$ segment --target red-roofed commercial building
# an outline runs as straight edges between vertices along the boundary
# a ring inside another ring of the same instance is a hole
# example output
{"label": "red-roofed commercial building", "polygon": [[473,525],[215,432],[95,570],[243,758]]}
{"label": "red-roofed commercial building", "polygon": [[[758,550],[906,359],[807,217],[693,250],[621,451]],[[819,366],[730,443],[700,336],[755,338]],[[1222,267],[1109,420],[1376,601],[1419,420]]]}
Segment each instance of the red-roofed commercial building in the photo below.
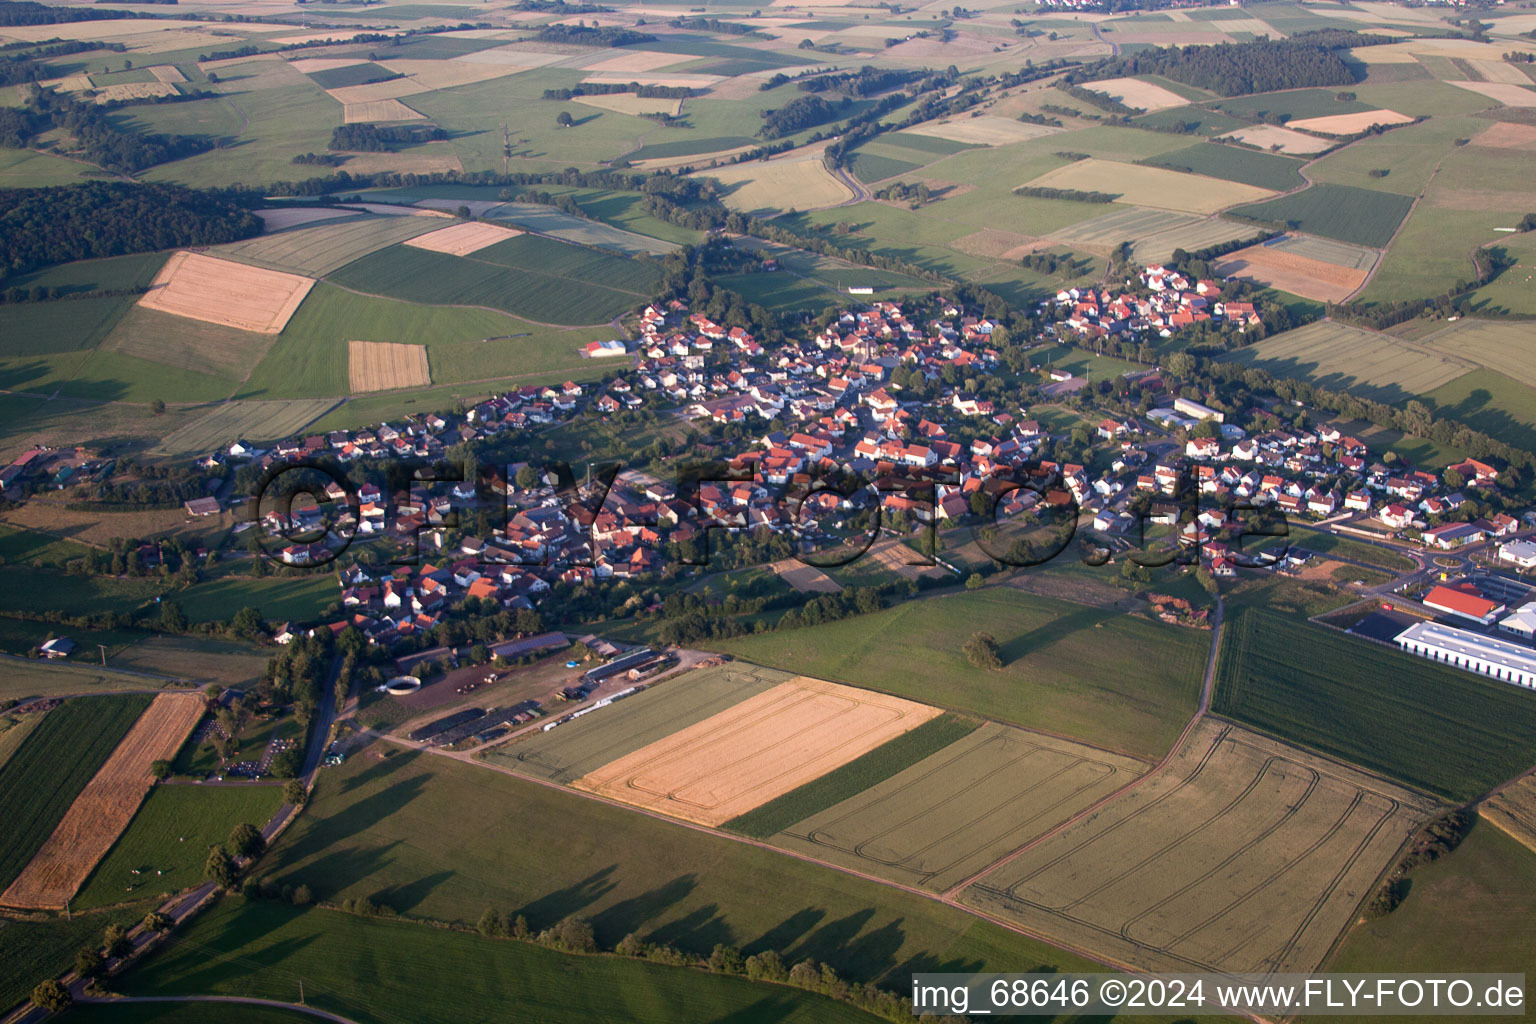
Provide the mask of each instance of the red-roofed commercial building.
{"label": "red-roofed commercial building", "polygon": [[1421,601],[1425,606],[1444,613],[1486,625],[1490,625],[1505,610],[1505,606],[1484,598],[1469,587],[1465,589],[1440,585],[1433,588]]}

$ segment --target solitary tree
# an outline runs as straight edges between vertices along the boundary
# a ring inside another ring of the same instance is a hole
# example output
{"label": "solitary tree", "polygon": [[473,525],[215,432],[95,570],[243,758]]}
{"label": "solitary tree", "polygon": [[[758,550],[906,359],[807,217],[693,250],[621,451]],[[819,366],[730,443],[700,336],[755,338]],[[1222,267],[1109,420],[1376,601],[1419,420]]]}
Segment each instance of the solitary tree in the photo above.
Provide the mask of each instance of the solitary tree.
{"label": "solitary tree", "polygon": [[236,879],[236,872],[233,862],[226,851],[220,846],[215,846],[210,851],[205,867],[205,877],[224,888],[232,888]]}
{"label": "solitary tree", "polygon": [[105,928],[103,942],[109,957],[120,958],[132,952],[133,944],[126,930],[122,925],[114,923],[109,925]]}
{"label": "solitary tree", "polygon": [[302,781],[296,778],[290,780],[284,785],[283,794],[285,802],[299,807],[306,802],[307,792]]}
{"label": "solitary tree", "polygon": [[104,959],[99,951],[93,945],[79,948],[75,960],[75,971],[81,978],[93,979],[99,976],[104,968]]}
{"label": "solitary tree", "polygon": [[161,759],[153,761],[150,769],[152,777],[158,781],[161,781],[169,777],[172,773],[172,763],[167,760]]}
{"label": "solitary tree", "polygon": [[62,1012],[71,1006],[72,998],[66,988],[56,980],[48,979],[38,984],[32,991],[30,1000],[35,1007],[54,1013]]}
{"label": "solitary tree", "polygon": [[557,125],[562,128],[574,125],[574,120],[568,111],[561,111],[557,117]]}
{"label": "solitary tree", "polygon": [[236,856],[249,858],[259,856],[265,849],[265,840],[259,828],[252,823],[241,823],[232,829],[226,845]]}
{"label": "solitary tree", "polygon": [[990,633],[976,632],[965,644],[963,649],[970,663],[975,667],[989,669],[1000,669],[1003,663],[999,647],[995,639]]}

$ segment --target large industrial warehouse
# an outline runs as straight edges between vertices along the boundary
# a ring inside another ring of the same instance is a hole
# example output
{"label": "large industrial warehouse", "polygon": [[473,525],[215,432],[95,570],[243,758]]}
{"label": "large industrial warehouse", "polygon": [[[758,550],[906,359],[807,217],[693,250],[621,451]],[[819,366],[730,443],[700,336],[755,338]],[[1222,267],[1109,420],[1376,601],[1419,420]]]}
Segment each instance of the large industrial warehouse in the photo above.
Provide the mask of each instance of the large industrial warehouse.
{"label": "large industrial warehouse", "polygon": [[1438,623],[1419,621],[1396,636],[1396,643],[1405,651],[1529,688],[1536,688],[1536,651],[1523,646]]}

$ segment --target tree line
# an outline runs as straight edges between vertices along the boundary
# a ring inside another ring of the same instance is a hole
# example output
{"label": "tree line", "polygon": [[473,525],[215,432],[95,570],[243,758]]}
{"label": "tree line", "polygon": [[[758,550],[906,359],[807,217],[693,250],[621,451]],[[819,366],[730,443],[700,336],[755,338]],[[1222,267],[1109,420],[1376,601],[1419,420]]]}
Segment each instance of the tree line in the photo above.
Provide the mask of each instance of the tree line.
{"label": "tree line", "polygon": [[355,123],[334,126],[329,148],[334,150],[356,152],[390,152],[401,146],[413,145],[423,142],[447,139],[446,130],[433,126],[384,126],[366,123]]}
{"label": "tree line", "polygon": [[68,95],[33,86],[28,88],[28,102],[25,109],[7,108],[0,112],[0,143],[14,148],[25,146],[35,136],[51,129],[61,129],[74,137],[84,158],[109,171],[129,175],[155,165],[181,159],[214,148],[214,142],[207,137],[170,134],[142,133],[122,129],[108,117],[106,106],[83,102]]}

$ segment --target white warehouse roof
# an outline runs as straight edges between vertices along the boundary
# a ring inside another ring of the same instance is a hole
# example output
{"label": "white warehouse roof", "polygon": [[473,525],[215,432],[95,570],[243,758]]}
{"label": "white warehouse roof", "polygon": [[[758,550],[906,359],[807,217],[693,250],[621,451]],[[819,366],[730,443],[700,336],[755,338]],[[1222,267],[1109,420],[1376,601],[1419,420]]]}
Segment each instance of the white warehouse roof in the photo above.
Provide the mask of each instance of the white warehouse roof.
{"label": "white warehouse roof", "polygon": [[1434,622],[1418,622],[1398,634],[1395,642],[1400,646],[1406,646],[1410,643],[1431,647],[1445,653],[1465,659],[1473,659],[1531,677],[1536,677],[1536,650],[1514,643]]}

